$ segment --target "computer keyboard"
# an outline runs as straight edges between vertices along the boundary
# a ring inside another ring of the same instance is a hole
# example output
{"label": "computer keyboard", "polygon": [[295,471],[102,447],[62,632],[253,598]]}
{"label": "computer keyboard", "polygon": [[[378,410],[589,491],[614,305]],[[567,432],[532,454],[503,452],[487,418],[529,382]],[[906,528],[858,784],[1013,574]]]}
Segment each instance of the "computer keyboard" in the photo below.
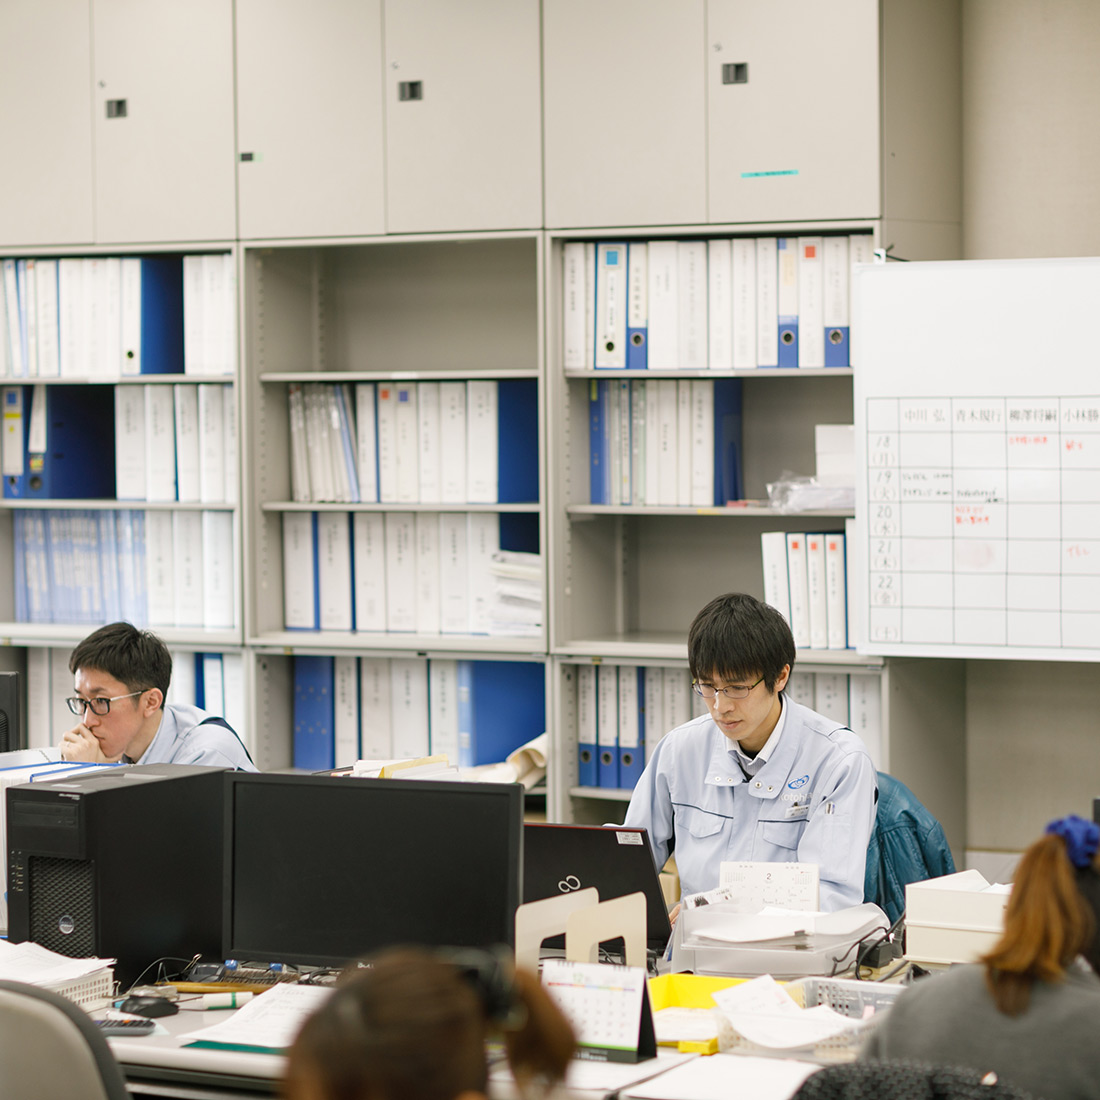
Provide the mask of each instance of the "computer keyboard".
{"label": "computer keyboard", "polygon": [[172,983],[182,993],[227,992],[262,992],[280,983],[297,981],[302,977],[299,972],[292,970],[273,970],[262,967],[249,967],[239,966],[233,969],[221,968],[216,972],[209,974],[204,973],[201,981],[177,981]]}

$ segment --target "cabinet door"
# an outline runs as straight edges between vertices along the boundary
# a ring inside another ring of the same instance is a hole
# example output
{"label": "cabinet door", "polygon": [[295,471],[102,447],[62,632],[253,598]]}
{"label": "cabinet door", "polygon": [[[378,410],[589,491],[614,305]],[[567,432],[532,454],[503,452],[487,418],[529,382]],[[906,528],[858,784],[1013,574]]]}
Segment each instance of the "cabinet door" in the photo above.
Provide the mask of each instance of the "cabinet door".
{"label": "cabinet door", "polygon": [[543,11],[546,226],[554,227],[685,224],[706,222],[706,110],[702,52],[705,41],[703,0],[600,0],[553,0]]}
{"label": "cabinet door", "polygon": [[167,0],[96,0],[94,17],[96,236],[100,242],[223,240],[236,237],[233,111],[233,29],[231,0],[189,0],[185,5]]}
{"label": "cabinet door", "polygon": [[385,0],[387,228],[391,232],[534,228],[541,224],[540,82],[538,0],[482,0],[474,5],[445,0]]}
{"label": "cabinet door", "polygon": [[236,0],[238,178],[240,234],[242,238],[367,235],[385,232],[383,146],[381,0],[316,0],[306,5],[297,0]]}
{"label": "cabinet door", "polygon": [[0,154],[5,168],[0,175],[0,243],[7,245],[35,245],[86,243],[93,239],[92,197],[91,66],[90,0],[8,0],[0,6]]}
{"label": "cabinet door", "polygon": [[708,0],[708,80],[709,221],[738,222],[879,217],[881,212],[878,0],[838,0],[825,4],[815,0]]}

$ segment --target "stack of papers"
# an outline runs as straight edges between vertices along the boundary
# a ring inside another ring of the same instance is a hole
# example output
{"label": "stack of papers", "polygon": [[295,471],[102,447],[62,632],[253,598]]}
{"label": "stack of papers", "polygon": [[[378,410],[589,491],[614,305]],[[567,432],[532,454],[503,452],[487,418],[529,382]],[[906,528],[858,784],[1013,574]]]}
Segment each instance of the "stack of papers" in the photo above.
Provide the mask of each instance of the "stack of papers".
{"label": "stack of papers", "polygon": [[493,553],[489,569],[494,594],[490,608],[490,633],[494,635],[521,636],[539,636],[544,622],[543,568],[541,554],[501,550]]}
{"label": "stack of papers", "polygon": [[713,999],[738,1036],[759,1047],[780,1050],[806,1048],[866,1026],[869,1020],[854,1019],[840,1014],[826,1004],[804,1009],[768,974],[742,984],[714,992]]}
{"label": "stack of papers", "polygon": [[32,942],[16,943],[0,940],[0,979],[26,983],[49,989],[55,989],[107,971],[117,960],[111,958],[84,958],[74,959],[58,954]]}
{"label": "stack of papers", "polygon": [[731,911],[731,907],[719,904],[693,910],[690,923],[692,935],[701,941],[720,943],[747,943],[780,940],[786,941],[814,934],[819,913],[767,906],[754,913]]}

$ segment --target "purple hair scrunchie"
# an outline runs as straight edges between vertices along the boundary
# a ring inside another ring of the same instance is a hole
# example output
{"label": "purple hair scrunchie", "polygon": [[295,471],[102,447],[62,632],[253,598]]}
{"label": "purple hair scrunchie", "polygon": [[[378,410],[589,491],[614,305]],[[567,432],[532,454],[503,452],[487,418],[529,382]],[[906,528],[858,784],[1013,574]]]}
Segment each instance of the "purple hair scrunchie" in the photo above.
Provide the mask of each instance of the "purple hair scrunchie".
{"label": "purple hair scrunchie", "polygon": [[1069,858],[1075,867],[1082,869],[1090,867],[1100,844],[1100,826],[1074,814],[1051,822],[1046,826],[1045,833],[1061,836],[1064,840]]}

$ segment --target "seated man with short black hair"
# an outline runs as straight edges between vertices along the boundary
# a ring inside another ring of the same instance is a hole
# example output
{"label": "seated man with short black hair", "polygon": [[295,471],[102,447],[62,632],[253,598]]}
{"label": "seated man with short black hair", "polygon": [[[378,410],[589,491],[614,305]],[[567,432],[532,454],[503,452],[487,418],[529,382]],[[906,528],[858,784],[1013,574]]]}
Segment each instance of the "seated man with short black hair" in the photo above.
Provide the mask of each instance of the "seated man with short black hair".
{"label": "seated man with short black hair", "polygon": [[830,912],[863,901],[866,853],[876,814],[876,771],[864,744],[849,728],[787,698],[785,691],[797,654],[789,626],[778,611],[747,594],[731,593],[713,599],[694,619],[688,634],[688,655],[694,690],[707,703],[708,713],[677,727],[658,742],[631,797],[624,824],[647,828],[658,866],[663,866],[673,843],[684,895],[718,887],[722,861],[807,862],[820,866],[820,909]]}
{"label": "seated man with short black hair", "polygon": [[193,706],[164,703],[172,672],[172,657],[159,637],[125,622],[114,622],[97,630],[75,646],[68,665],[75,678],[75,695],[67,700],[70,709],[82,720],[64,734],[60,747],[63,760],[155,764],[168,763],[224,767],[247,771],[257,771],[242,741],[225,720]]}

